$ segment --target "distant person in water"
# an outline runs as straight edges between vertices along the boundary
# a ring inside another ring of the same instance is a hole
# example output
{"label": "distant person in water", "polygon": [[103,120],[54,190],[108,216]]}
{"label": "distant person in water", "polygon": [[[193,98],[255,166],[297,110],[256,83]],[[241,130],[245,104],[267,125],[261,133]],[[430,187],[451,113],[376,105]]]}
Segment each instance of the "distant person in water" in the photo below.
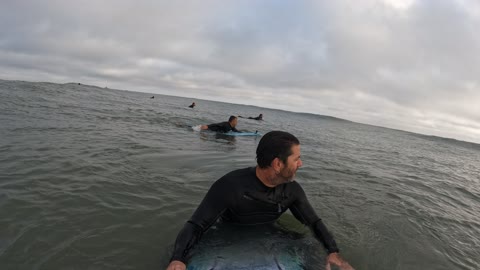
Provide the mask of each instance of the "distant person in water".
{"label": "distant person in water", "polygon": [[[255,117],[248,117],[247,119],[259,120],[263,120],[263,114],[259,114],[259,116]],[[237,117],[244,118],[246,117],[240,116]]]}
{"label": "distant person in water", "polygon": [[194,101],[190,106],[187,107],[191,108],[194,108],[196,105]]}
{"label": "distant person in water", "polygon": [[154,99],[154,96],[152,96],[151,99]]}
{"label": "distant person in water", "polygon": [[259,116],[255,117],[248,117],[248,119],[261,120],[263,120],[263,114],[259,114]]}
{"label": "distant person in water", "polygon": [[208,130],[225,133],[230,131],[239,132],[235,127],[236,127],[238,120],[236,116],[230,116],[228,121],[226,122],[217,123],[208,125],[203,125],[201,126],[201,130]]}

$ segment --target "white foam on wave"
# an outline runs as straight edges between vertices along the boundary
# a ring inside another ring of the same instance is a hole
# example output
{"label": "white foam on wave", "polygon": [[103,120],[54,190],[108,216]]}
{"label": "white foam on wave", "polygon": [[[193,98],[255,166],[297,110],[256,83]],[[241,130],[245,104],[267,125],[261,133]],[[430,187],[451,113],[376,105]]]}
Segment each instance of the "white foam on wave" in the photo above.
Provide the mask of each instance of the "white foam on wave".
{"label": "white foam on wave", "polygon": [[201,125],[196,125],[198,126],[192,126],[192,129],[195,131],[201,131]]}

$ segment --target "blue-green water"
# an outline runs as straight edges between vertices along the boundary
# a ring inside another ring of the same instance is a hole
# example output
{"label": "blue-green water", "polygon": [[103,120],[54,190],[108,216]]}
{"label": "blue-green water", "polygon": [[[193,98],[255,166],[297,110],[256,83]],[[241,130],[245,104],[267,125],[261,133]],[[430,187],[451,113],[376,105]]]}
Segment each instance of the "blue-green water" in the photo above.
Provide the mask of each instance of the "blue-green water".
{"label": "blue-green water", "polygon": [[[297,180],[304,188],[312,204],[334,235],[343,254],[356,269],[480,269],[480,145],[359,124],[333,118],[240,105],[156,95],[151,99],[152,94],[104,89],[85,85],[37,83],[0,80],[0,269],[164,269],[167,264],[176,235],[214,181],[227,172],[255,164],[255,150],[259,137],[228,137],[192,130],[187,126],[224,121],[231,115],[256,116],[263,112],[264,121],[239,119],[238,129],[265,133],[271,130],[287,130],[301,139],[303,166],[297,173]],[[302,241],[309,242],[307,269],[323,269],[324,251],[309,232]],[[194,109],[186,108],[193,100],[198,105]]]}

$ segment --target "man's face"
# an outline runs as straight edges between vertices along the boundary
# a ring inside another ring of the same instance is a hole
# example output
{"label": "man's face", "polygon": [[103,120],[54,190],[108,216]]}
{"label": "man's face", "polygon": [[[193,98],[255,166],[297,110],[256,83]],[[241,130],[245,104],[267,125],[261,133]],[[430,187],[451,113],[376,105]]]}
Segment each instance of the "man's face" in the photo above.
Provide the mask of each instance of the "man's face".
{"label": "man's face", "polygon": [[280,176],[281,176],[284,183],[293,181],[294,178],[297,170],[302,166],[302,162],[300,157],[300,145],[293,145],[291,148],[292,153],[288,158],[282,169],[280,171]]}
{"label": "man's face", "polygon": [[237,125],[238,119],[236,118],[231,121],[231,126],[234,127]]}

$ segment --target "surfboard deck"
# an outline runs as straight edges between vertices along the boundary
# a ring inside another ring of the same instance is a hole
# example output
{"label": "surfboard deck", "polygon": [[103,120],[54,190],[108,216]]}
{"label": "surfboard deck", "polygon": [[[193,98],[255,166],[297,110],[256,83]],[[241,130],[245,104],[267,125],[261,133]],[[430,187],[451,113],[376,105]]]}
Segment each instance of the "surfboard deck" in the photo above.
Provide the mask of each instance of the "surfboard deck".
{"label": "surfboard deck", "polygon": [[256,132],[228,132],[226,133],[220,133],[227,136],[263,136],[260,133]]}
{"label": "surfboard deck", "polygon": [[194,258],[188,263],[187,270],[227,270],[259,270],[276,269],[302,270],[306,269],[302,265],[301,258],[290,254],[281,254],[281,253],[275,256],[268,256],[266,255],[262,257],[256,256],[248,256],[248,258],[239,258],[238,256],[233,258],[230,257],[218,256],[207,258]]}
{"label": "surfboard deck", "polygon": [[192,253],[188,260],[187,267],[188,270],[217,270],[221,269],[236,270],[245,270],[249,269],[256,270],[273,269],[277,270],[281,269],[302,270],[306,269],[306,251],[311,249],[309,242],[309,238],[305,237],[304,232],[309,232],[308,229],[293,231],[295,224],[292,225],[288,223],[278,224],[274,226],[264,225],[247,226],[223,225],[215,226],[205,234],[200,242],[192,251]]}

